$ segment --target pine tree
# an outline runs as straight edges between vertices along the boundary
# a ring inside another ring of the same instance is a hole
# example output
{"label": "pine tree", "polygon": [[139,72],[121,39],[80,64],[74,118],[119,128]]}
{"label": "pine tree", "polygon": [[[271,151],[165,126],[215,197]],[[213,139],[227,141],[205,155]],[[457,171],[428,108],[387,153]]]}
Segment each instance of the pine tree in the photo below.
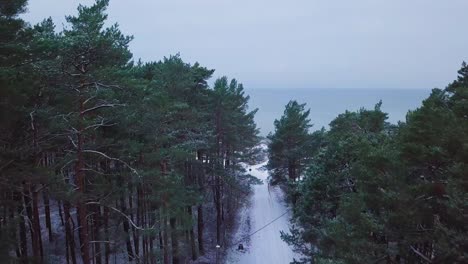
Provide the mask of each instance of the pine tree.
{"label": "pine tree", "polygon": [[274,134],[270,134],[268,138],[270,141],[268,147],[269,161],[267,166],[271,173],[273,182],[282,182],[287,179],[294,182],[300,178],[303,172],[303,169],[309,157],[308,152],[310,145],[310,139],[309,130],[311,126],[309,116],[311,110],[305,110],[305,104],[300,104],[295,101],[290,101],[286,106],[282,117],[274,122],[275,130]]}
{"label": "pine tree", "polygon": [[[69,263],[110,263],[112,257],[125,253],[128,260],[143,263],[181,263],[190,258],[194,260],[212,247],[205,231],[205,222],[214,220],[204,210],[218,207],[217,219],[220,227],[224,228],[225,214],[231,214],[231,201],[236,199],[238,185],[249,185],[245,172],[239,164],[250,159],[251,149],[257,142],[257,129],[253,120],[256,110],[248,111],[248,97],[244,93],[243,87],[234,80],[222,87],[209,88],[207,81],[214,72],[197,64],[188,64],[177,55],[155,62],[133,64],[128,46],[131,38],[122,34],[117,25],[105,27],[107,0],[97,0],[93,6],[78,6],[78,15],[66,17],[68,24],[62,32],[56,33],[51,18],[31,27],[16,16],[25,10],[25,1],[7,1],[0,4],[1,33],[0,46],[0,83],[2,87],[0,105],[0,129],[1,135],[0,172],[2,179],[0,235],[4,244],[2,254],[5,260],[47,262],[56,257]],[[213,184],[214,174],[220,182],[214,190],[207,187]],[[57,229],[54,224],[58,214],[62,226]],[[220,198],[217,203],[211,203],[217,192]],[[219,241],[225,234],[219,229]],[[63,255],[54,255],[63,249]],[[62,243],[64,248],[55,248]],[[40,215],[44,211],[44,220]]]}

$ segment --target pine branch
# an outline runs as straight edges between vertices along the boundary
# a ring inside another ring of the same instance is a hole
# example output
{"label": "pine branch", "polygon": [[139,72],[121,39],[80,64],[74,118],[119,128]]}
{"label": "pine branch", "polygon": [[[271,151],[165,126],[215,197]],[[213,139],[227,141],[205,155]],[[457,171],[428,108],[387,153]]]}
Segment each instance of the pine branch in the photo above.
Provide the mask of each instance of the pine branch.
{"label": "pine branch", "polygon": [[85,114],[89,112],[97,110],[103,108],[111,107],[122,106],[127,106],[124,104],[103,104],[101,105],[100,105],[86,109],[80,112],[81,115]]}
{"label": "pine branch", "polygon": [[[131,225],[135,228],[139,230],[145,230],[145,228],[143,228],[135,224],[130,217],[121,211],[116,208],[112,206],[104,205],[99,202],[88,202],[85,204],[90,205],[97,205],[104,206],[118,213],[128,220]],[[154,225],[151,229],[155,227]]]}
{"label": "pine branch", "polygon": [[88,153],[92,153],[100,155],[107,159],[112,160],[114,160],[122,163],[123,164],[134,173],[139,177],[142,177],[138,174],[137,170],[132,167],[127,163],[124,161],[120,159],[111,157],[101,152],[93,150],[84,150],[81,152]]}

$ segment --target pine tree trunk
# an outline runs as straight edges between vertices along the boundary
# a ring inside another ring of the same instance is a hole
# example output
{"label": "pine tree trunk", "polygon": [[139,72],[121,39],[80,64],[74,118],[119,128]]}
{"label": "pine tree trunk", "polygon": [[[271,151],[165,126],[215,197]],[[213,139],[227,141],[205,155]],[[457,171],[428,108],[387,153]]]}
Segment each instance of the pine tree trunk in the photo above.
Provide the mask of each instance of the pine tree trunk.
{"label": "pine tree trunk", "polygon": [[221,241],[221,227],[222,223],[221,206],[221,198],[220,187],[221,183],[219,175],[216,175],[215,190],[215,197],[216,217],[216,241],[217,245],[220,245]]}
{"label": "pine tree trunk", "polygon": [[58,202],[57,200],[59,215],[62,227],[63,225],[64,227],[64,221],[61,202],[60,199]]}
{"label": "pine tree trunk", "polygon": [[[17,242],[17,233],[16,226],[12,227],[14,226],[12,225],[7,232],[8,234],[8,238],[10,241],[14,241]],[[9,206],[10,216],[10,220],[12,224],[15,222],[15,214],[16,210],[15,206],[11,205],[13,206]],[[14,243],[15,245],[15,252],[18,259],[21,257],[20,246],[19,248],[19,243]],[[0,234],[1,236],[1,232]]]}
{"label": "pine tree trunk", "polygon": [[32,194],[33,220],[33,230],[34,238],[33,236],[34,250],[34,257],[40,259],[42,263],[43,257],[42,238],[41,234],[41,230],[39,214],[38,197],[38,191],[34,189],[37,187],[33,186]]}
{"label": "pine tree trunk", "polygon": [[46,222],[46,226],[48,230],[49,242],[53,242],[53,236],[51,222],[50,211],[50,207],[49,196],[47,188],[44,188],[43,193],[42,191],[43,196],[44,208]]}
{"label": "pine tree trunk", "polygon": [[72,219],[70,212],[70,207],[69,202],[65,201],[63,202],[65,221],[66,237],[68,250],[70,253],[71,264],[76,264],[75,245],[73,231],[71,224],[73,220]]}
{"label": "pine tree trunk", "polygon": [[[137,194],[136,213],[136,222],[138,226],[141,226],[141,201],[141,188],[139,184],[137,187]],[[140,231],[133,227],[134,239],[135,257],[138,257],[140,254]]]}
{"label": "pine tree trunk", "polygon": [[[129,229],[130,229],[128,220],[124,218],[123,223],[123,228],[125,233],[126,241],[126,246],[127,250],[128,258],[130,262],[134,260],[135,258],[135,256],[132,247],[130,238],[130,234]],[[125,200],[123,196],[121,196],[120,201],[121,206],[121,211],[125,214],[127,210],[125,204]]]}
{"label": "pine tree trunk", "polygon": [[217,245],[221,245],[221,227],[222,223],[221,192],[220,187],[221,189],[221,180],[220,171],[216,170],[219,169],[224,168],[224,162],[222,154],[222,146],[224,139],[222,139],[221,116],[220,110],[217,110],[216,115],[216,141],[217,153],[215,166],[218,166],[217,168],[215,167],[215,192],[214,196],[216,212],[216,241]]}
{"label": "pine tree trunk", "polygon": [[[203,210],[203,206],[204,205],[200,204],[197,207],[197,230],[198,250],[200,255],[204,255],[205,254],[204,245],[204,241],[203,237],[204,233],[204,227]],[[197,151],[197,161],[198,159],[197,168],[197,179],[200,193],[204,193],[204,167],[203,154],[201,151]]]}
{"label": "pine tree trunk", "polygon": [[165,264],[169,264],[169,249],[168,236],[168,232],[167,221],[166,216],[163,216],[163,255],[163,263]]}
{"label": "pine tree trunk", "polygon": [[66,263],[69,264],[70,264],[70,260],[69,247],[70,249],[69,242],[69,238],[70,240],[69,236],[68,231],[67,229],[65,232],[65,253]]}
{"label": "pine tree trunk", "polygon": [[160,225],[159,228],[160,231],[158,233],[159,242],[159,246],[160,252],[164,252],[164,248],[163,235],[161,229],[162,225]]}
{"label": "pine tree trunk", "polygon": [[173,217],[171,217],[169,221],[170,222],[171,232],[171,236],[172,256],[172,264],[179,264],[179,259],[178,240],[178,236],[176,228],[176,219]]}
{"label": "pine tree trunk", "polygon": [[204,246],[204,242],[203,238],[204,230],[203,210],[203,208],[201,204],[197,206],[197,233],[199,254],[202,255],[206,254],[205,253]]}
{"label": "pine tree trunk", "polygon": [[[157,262],[156,258],[156,254],[153,252],[155,251],[154,247],[154,243],[156,239],[156,235],[153,231],[152,233],[151,231],[149,248],[150,252],[150,262],[151,264],[155,264]],[[152,202],[148,201],[149,205],[148,206],[150,209],[150,211],[148,211],[149,225],[156,228],[156,216],[155,216],[157,209]]]}
{"label": "pine tree trunk", "polygon": [[87,219],[87,217],[86,219],[87,213],[86,206],[81,202],[80,201],[77,207],[78,222],[79,230],[79,238],[80,242],[81,254],[83,262],[83,264],[90,264],[89,240],[89,239]]}
{"label": "pine tree trunk", "polygon": [[18,222],[19,228],[20,249],[21,254],[21,258],[23,263],[27,263],[28,252],[27,249],[27,243],[26,226],[24,216],[22,215],[24,206],[23,205],[22,197],[20,193],[18,191],[16,194],[17,208],[17,212],[19,219],[19,224]]}
{"label": "pine tree trunk", "polygon": [[[196,260],[197,258],[196,246],[195,241],[195,236],[193,227],[192,225],[189,231],[189,238],[190,242],[191,254],[192,260]],[[188,206],[187,209],[187,211],[191,220],[193,220],[192,206]]]}
{"label": "pine tree trunk", "polygon": [[[32,225],[33,221],[33,215],[31,194],[30,191],[29,184],[25,182],[23,182],[23,195],[24,205],[26,210],[27,222],[28,224],[31,241],[32,254],[34,257],[37,252],[36,251],[33,227]],[[3,219],[7,220],[6,212],[6,208],[5,206],[4,218]]]}
{"label": "pine tree trunk", "polygon": [[[146,216],[145,212],[146,210],[145,194],[145,190],[144,186],[142,186],[141,191],[141,197],[139,209],[140,211],[140,226],[147,227]],[[148,257],[147,244],[147,234],[142,234],[142,247],[143,257],[144,263],[148,263],[147,261]]]}
{"label": "pine tree trunk", "polygon": [[[83,135],[84,131],[84,124],[85,120],[84,115],[84,100],[83,96],[80,90],[79,103],[79,116],[78,121],[77,144],[77,160],[75,168],[75,183],[77,187],[77,190],[80,195],[79,199],[77,206],[79,235],[80,241],[80,246],[83,264],[90,264],[89,241],[88,233],[87,212],[87,207],[85,203],[85,194],[86,192],[85,187],[86,183],[85,174],[85,166],[83,153],[84,147],[84,139]],[[81,89],[87,86],[82,78],[80,85]],[[84,74],[85,70],[84,65],[82,65],[82,71]]]}
{"label": "pine tree trunk", "polygon": [[[108,231],[109,226],[108,222],[109,214],[109,208],[105,207],[104,208],[104,221],[105,237],[106,241],[110,241],[109,230]],[[105,248],[105,264],[109,264],[110,254],[110,244],[108,243],[106,243]]]}
{"label": "pine tree trunk", "polygon": [[[100,241],[100,237],[101,219],[101,213],[100,206],[95,204],[95,208],[93,218],[93,223],[94,231],[93,229],[94,236],[94,240],[96,241]],[[96,242],[95,244],[94,242],[94,248],[95,252],[94,257],[95,261],[93,262],[96,264],[100,264],[102,263],[101,252],[101,247],[100,242]]]}

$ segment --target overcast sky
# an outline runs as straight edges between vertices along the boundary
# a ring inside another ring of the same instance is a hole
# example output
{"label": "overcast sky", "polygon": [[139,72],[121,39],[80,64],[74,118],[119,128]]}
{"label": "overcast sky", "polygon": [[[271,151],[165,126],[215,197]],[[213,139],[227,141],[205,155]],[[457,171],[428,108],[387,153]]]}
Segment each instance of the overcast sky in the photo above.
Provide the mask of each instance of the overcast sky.
{"label": "overcast sky", "polygon": [[[391,88],[441,88],[454,79],[462,61],[468,59],[468,36],[466,29],[468,6],[467,0],[312,0],[111,0],[108,11],[110,23],[118,22],[122,31],[135,37],[131,45],[131,49],[136,59],[140,58],[144,61],[159,60],[164,56],[180,53],[184,60],[192,63],[196,61],[209,68],[216,69],[215,76],[225,75],[236,78],[247,87],[255,89],[266,88],[284,89],[293,88],[370,88],[374,89]],[[92,0],[29,0],[29,12],[22,17],[34,24],[51,15],[60,29],[64,23],[64,15],[75,14],[78,3],[91,4]]]}

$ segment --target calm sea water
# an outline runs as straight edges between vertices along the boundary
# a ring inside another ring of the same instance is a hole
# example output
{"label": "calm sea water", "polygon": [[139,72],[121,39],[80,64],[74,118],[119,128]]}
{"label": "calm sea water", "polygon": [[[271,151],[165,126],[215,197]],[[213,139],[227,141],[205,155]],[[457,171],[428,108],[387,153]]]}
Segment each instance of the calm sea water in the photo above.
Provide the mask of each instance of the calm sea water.
{"label": "calm sea water", "polygon": [[406,113],[419,107],[424,99],[428,97],[430,93],[431,89],[373,89],[312,89],[308,90],[304,89],[275,90],[263,89],[247,89],[246,92],[251,97],[249,105],[252,108],[260,108],[255,119],[263,137],[274,130],[273,123],[275,119],[279,119],[283,113],[285,105],[291,100],[296,100],[300,103],[306,103],[308,108],[311,110],[310,117],[311,121],[314,125],[311,130],[317,130],[323,127],[328,128],[328,124],[339,114],[348,110],[353,111],[362,108],[373,109],[376,103],[382,100],[382,110],[388,113],[388,121],[395,124],[399,121],[405,121]]}

